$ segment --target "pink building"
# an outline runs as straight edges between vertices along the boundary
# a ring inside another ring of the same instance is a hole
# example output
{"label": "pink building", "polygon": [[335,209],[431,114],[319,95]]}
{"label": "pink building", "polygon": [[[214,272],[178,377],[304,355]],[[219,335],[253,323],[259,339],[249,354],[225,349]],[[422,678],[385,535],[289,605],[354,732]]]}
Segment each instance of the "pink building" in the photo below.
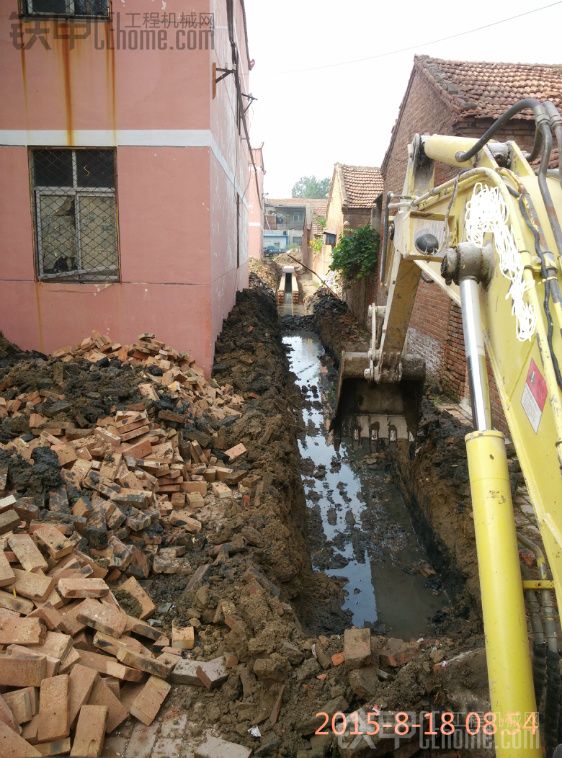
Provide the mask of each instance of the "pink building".
{"label": "pink building", "polygon": [[139,332],[152,331],[176,348],[188,350],[207,372],[211,368],[215,339],[239,289],[247,285],[249,183],[253,159],[249,146],[247,121],[249,57],[243,0],[166,0],[20,0],[3,0],[0,10],[0,35],[4,106],[0,119],[0,174],[4,182],[0,207],[0,330],[22,347],[48,351],[78,341],[95,328],[117,341],[131,341]]}

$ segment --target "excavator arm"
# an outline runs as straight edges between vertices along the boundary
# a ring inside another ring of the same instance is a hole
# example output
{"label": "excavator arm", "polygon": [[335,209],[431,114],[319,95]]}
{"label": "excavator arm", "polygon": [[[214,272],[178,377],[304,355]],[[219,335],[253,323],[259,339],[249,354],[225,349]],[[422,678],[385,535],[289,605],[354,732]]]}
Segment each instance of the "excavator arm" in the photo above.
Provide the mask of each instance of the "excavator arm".
{"label": "excavator arm", "polygon": [[[372,342],[367,354],[343,354],[339,389],[343,400],[345,379],[364,383],[351,425],[357,436],[367,436],[376,417],[379,431],[386,412],[388,428],[407,430],[393,436],[412,439],[416,424],[407,418],[408,397],[385,410],[385,400],[399,387],[403,396],[409,379],[420,379],[420,370],[407,348],[408,327],[420,278],[436,283],[461,309],[474,427],[466,440],[480,579],[491,701],[498,725],[495,741],[497,756],[542,756],[538,739],[522,739],[525,721],[536,709],[524,594],[532,593],[533,608],[542,607],[549,653],[559,663],[552,591],[559,611],[562,607],[562,378],[559,362],[562,358],[561,260],[562,250],[562,198],[561,175],[548,171],[553,135],[560,140],[562,119],[552,104],[528,100],[514,105],[480,140],[442,136],[416,136],[409,149],[408,169],[402,195],[389,197],[381,272],[389,292],[385,306],[371,306]],[[492,427],[487,362],[490,366],[527,486],[546,555],[533,543],[541,580],[522,582],[503,434]],[[531,107],[538,127],[532,156],[525,156],[515,142],[493,143],[492,136],[515,112]],[[435,161],[454,167],[458,172],[441,186],[434,186]],[[557,717],[544,727],[550,752],[557,743]],[[541,159],[538,175],[530,165],[533,158]],[[404,424],[396,420],[401,408]]]}

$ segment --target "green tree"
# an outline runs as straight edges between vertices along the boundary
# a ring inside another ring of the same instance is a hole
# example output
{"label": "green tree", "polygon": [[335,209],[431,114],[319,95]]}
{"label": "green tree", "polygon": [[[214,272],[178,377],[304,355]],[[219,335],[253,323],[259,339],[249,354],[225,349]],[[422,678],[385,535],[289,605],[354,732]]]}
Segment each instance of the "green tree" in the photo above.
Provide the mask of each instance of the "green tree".
{"label": "green tree", "polygon": [[380,245],[380,234],[367,224],[354,230],[350,230],[333,249],[332,258],[330,269],[341,273],[345,281],[349,281],[364,277],[374,272]]}
{"label": "green tree", "polygon": [[327,177],[323,179],[319,179],[315,176],[304,176],[299,179],[292,188],[292,198],[311,198],[315,199],[327,197],[331,180]]}

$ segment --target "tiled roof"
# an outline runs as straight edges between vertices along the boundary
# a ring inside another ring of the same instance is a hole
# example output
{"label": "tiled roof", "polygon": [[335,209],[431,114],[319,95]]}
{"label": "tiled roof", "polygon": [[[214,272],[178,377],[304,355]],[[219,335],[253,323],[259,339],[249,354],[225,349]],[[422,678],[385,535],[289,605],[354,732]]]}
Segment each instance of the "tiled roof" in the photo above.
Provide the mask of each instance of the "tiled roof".
{"label": "tiled roof", "polygon": [[323,233],[323,226],[318,222],[321,217],[325,222],[328,200],[326,199],[315,199],[309,201],[309,205],[307,207],[307,226],[310,226],[312,236],[319,235]]}
{"label": "tiled roof", "polygon": [[[423,55],[415,57],[414,68],[419,70],[435,84],[442,97],[451,107],[457,117],[496,118],[516,102],[526,97],[534,97],[540,100],[551,100],[558,107],[562,107],[562,65],[457,61],[442,60]],[[523,111],[517,118],[532,118],[531,111]]]}
{"label": "tiled roof", "polygon": [[356,166],[345,164],[336,164],[336,168],[340,172],[342,183],[343,196],[342,201],[342,207],[355,208],[372,208],[377,198],[383,191],[384,187],[383,178],[380,169],[376,167],[366,166]]}
{"label": "tiled roof", "polygon": [[294,207],[305,208],[308,200],[304,198],[274,198],[266,197],[266,206],[283,207]]}
{"label": "tiled roof", "polygon": [[[414,58],[414,64],[406,90],[401,103],[397,119],[392,130],[391,139],[382,163],[382,172],[386,174],[403,113],[406,107],[415,75],[423,76],[430,83],[437,96],[450,108],[456,124],[464,118],[494,119],[523,97],[533,96],[539,99],[550,99],[560,108],[562,104],[562,65],[530,64],[460,61],[449,61],[421,55]],[[530,111],[523,111],[516,118],[529,120],[532,116]]]}

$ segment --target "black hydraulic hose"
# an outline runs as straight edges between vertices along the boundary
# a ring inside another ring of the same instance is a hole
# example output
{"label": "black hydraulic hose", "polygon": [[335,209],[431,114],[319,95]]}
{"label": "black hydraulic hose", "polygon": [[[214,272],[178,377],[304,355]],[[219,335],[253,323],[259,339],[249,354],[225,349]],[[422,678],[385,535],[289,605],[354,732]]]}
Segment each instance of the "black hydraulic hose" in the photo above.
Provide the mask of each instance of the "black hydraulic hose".
{"label": "black hydraulic hose", "polygon": [[557,284],[556,280],[552,280],[550,276],[550,267],[547,266],[545,255],[541,248],[541,243],[539,235],[530,218],[525,205],[523,194],[519,199],[519,207],[522,215],[533,237],[535,246],[535,250],[540,262],[541,268],[541,275],[544,283],[545,295],[543,305],[547,322],[547,340],[552,363],[558,385],[562,390],[562,375],[557,357],[554,350],[553,343],[553,321],[549,306],[549,301],[551,297],[551,284]]}
{"label": "black hydraulic hose", "polygon": [[529,153],[528,161],[531,162],[535,161],[541,153],[542,147],[542,131],[535,125],[534,141],[532,149],[530,155]]}
{"label": "black hydraulic hose", "polygon": [[559,156],[558,163],[559,180],[562,187],[562,117],[554,103],[548,101],[544,104],[549,115],[552,130],[556,138]]}
{"label": "black hydraulic hose", "polygon": [[[493,123],[484,134],[470,149],[465,152],[460,152],[455,155],[457,161],[463,162],[468,160],[478,153],[497,131],[501,128],[515,115],[525,109],[532,109],[538,126],[542,120],[548,120],[543,107],[539,100],[532,98],[527,98],[517,102],[512,106]],[[535,144],[533,148],[533,153],[536,149],[537,154],[532,159],[536,158],[540,149],[539,138],[535,134]]]}
{"label": "black hydraulic hose", "polygon": [[546,657],[546,684],[544,714],[544,727],[547,755],[552,755],[559,742],[560,700],[561,690],[560,657],[558,653],[548,650]]}
{"label": "black hydraulic hose", "polygon": [[562,256],[562,231],[554,205],[547,180],[547,172],[552,150],[552,136],[549,125],[542,123],[540,127],[543,137],[543,151],[537,177],[540,190],[557,248],[558,256]]}
{"label": "black hydraulic hose", "polygon": [[[559,150],[562,145],[562,120],[554,104],[548,102],[542,103],[534,98],[526,98],[514,104],[492,124],[480,139],[468,150],[464,152],[458,152],[455,157],[460,162],[464,162],[476,155],[498,130],[504,126],[513,116],[525,109],[532,109],[536,126],[534,146],[529,158],[530,162],[541,155],[541,160],[538,172],[538,182],[541,194],[547,213],[559,256],[562,256],[562,232],[547,182],[546,175],[552,151],[552,137],[551,128],[555,129]],[[562,166],[559,173],[562,184]]]}
{"label": "black hydraulic hose", "polygon": [[545,642],[541,643],[533,642],[532,650],[533,654],[532,662],[533,676],[533,681],[537,706],[537,710],[541,710],[542,705],[545,692],[547,673],[547,646]]}
{"label": "black hydraulic hose", "polygon": [[562,124],[555,125],[555,133],[557,141],[558,151],[558,161],[559,165],[558,169],[559,173],[559,181],[562,187]]}

